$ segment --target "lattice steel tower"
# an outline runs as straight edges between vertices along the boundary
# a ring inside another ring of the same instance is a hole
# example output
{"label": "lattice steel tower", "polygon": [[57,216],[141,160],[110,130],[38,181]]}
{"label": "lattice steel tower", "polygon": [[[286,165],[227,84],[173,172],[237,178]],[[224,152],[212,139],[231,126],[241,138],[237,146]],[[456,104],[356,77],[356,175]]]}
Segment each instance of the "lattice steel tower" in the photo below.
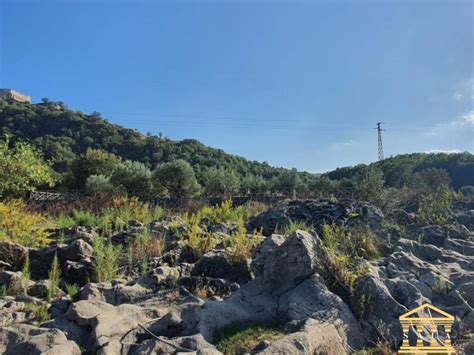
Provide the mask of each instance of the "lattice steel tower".
{"label": "lattice steel tower", "polygon": [[384,122],[377,122],[377,126],[375,129],[377,130],[378,140],[378,159],[379,161],[384,159],[383,149],[382,138],[382,131],[381,124]]}

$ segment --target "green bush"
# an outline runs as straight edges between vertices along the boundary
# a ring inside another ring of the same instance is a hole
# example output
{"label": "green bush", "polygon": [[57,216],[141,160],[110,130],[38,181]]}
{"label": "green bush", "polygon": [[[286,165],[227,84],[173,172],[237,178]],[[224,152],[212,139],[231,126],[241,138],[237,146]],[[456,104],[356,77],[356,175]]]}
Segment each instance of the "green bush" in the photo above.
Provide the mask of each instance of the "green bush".
{"label": "green bush", "polygon": [[230,260],[234,263],[244,262],[246,259],[251,258],[252,254],[257,246],[262,240],[263,237],[255,234],[251,237],[248,236],[243,220],[238,221],[238,227],[237,231],[233,232],[229,238],[225,240],[226,250],[230,252]]}
{"label": "green bush", "polygon": [[37,186],[45,185],[52,187],[55,181],[54,173],[47,162],[43,161],[40,153],[29,144],[22,142],[17,142],[14,147],[10,147],[8,139],[6,140],[0,140],[0,198],[19,196],[23,195],[27,192],[35,190]]}
{"label": "green bush", "polygon": [[197,180],[192,166],[186,161],[177,159],[178,160],[161,164],[156,169],[153,174],[153,182],[154,188],[159,195],[170,196],[180,198],[187,198],[195,196],[200,193],[201,188]]}
{"label": "green bush", "polygon": [[146,224],[158,219],[162,216],[164,210],[158,206],[153,207],[146,203],[142,202],[136,197],[119,196],[113,199],[113,206],[105,210],[102,216],[102,228],[107,230],[108,229],[120,230],[124,228],[127,222],[134,219]]}
{"label": "green bush", "polygon": [[200,256],[213,249],[218,241],[214,234],[201,230],[198,224],[196,219],[190,226],[190,230],[183,241],[185,245],[186,245],[192,249]]}
{"label": "green bush", "polygon": [[424,223],[438,225],[444,225],[448,223],[451,210],[451,204],[456,195],[448,188],[444,186],[432,193],[425,194],[422,198],[419,205],[418,213],[420,220]]}
{"label": "green bush", "polygon": [[110,177],[103,175],[92,175],[87,178],[85,186],[86,192],[91,195],[101,193],[106,193],[111,194],[120,191],[120,189],[113,185],[110,181]]}
{"label": "green bush", "polygon": [[117,166],[110,178],[110,183],[115,187],[124,191],[129,195],[147,197],[150,195],[152,187],[152,172],[145,164],[135,161],[128,160]]}
{"label": "green bush", "polygon": [[361,265],[359,260],[364,259],[368,260],[376,258],[380,255],[373,233],[368,230],[349,231],[334,224],[333,225],[323,225],[323,233],[322,244],[328,270],[328,277],[332,279],[334,283],[347,287],[351,294],[354,295],[356,283],[362,277],[366,276],[368,272],[367,268]]}
{"label": "green bush", "polygon": [[231,199],[227,199],[217,206],[213,207],[205,207],[200,211],[200,215],[201,219],[208,221],[213,224],[226,223],[230,223],[237,222],[245,217],[247,213],[246,209],[243,206],[233,207],[233,202]]}
{"label": "green bush", "polygon": [[26,206],[22,200],[15,199],[15,200],[0,202],[0,240],[4,240],[30,247],[40,247],[49,244],[50,233],[48,231],[48,225],[46,217],[41,214],[29,212],[26,210]]}

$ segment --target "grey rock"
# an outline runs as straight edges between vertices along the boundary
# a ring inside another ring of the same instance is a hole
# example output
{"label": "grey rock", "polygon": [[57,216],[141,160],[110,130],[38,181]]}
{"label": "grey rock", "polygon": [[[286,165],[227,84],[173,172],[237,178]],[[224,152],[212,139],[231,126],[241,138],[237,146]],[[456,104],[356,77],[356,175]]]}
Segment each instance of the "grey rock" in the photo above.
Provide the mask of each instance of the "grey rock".
{"label": "grey rock", "polygon": [[4,241],[0,241],[0,260],[12,266],[16,270],[21,269],[28,254],[28,249],[20,245]]}
{"label": "grey rock", "polygon": [[284,227],[291,222],[303,222],[315,228],[318,232],[321,225],[336,223],[342,224],[350,219],[354,224],[358,219],[360,224],[368,224],[376,228],[380,228],[383,217],[383,213],[376,207],[368,203],[349,200],[340,201],[328,200],[285,200],[274,207],[250,219],[247,225],[247,230],[263,230],[264,235],[270,235],[280,228]]}
{"label": "grey rock", "polygon": [[68,340],[62,331],[55,329],[40,328],[24,324],[19,324],[0,328],[0,353],[7,355],[30,355],[34,354],[57,355],[63,354],[80,355],[81,351],[75,342]]}
{"label": "grey rock", "polygon": [[86,258],[90,259],[93,255],[93,249],[91,245],[86,242],[82,239],[78,239],[73,241],[73,242],[63,249],[61,249],[58,257],[63,261],[67,260],[76,262]]}
{"label": "grey rock", "polygon": [[252,279],[249,262],[248,261],[233,263],[227,253],[223,251],[210,251],[202,256],[195,265],[191,273],[192,276],[199,276],[224,279],[233,282],[244,283]]}

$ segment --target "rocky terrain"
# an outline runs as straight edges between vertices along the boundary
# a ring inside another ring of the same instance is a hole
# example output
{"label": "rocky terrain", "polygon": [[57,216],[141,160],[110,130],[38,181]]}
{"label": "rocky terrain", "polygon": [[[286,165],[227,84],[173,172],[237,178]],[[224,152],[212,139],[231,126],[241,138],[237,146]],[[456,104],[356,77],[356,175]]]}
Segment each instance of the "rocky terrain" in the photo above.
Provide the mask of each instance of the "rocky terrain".
{"label": "rocky terrain", "polygon": [[[210,250],[201,255],[182,243],[179,234],[191,227],[178,217],[163,217],[147,226],[136,220],[128,221],[126,230],[111,235],[112,242],[126,250],[143,227],[149,227],[153,236],[165,237],[168,248],[161,256],[146,260],[146,268],[123,271],[123,278],[94,284],[94,240],[97,236],[94,230],[78,227],[60,231],[62,239],[45,248],[35,249],[0,241],[0,283],[7,289],[19,289],[16,295],[4,295],[0,302],[0,354],[139,354],[174,353],[221,354],[215,344],[221,330],[240,324],[271,325],[281,330],[282,336],[275,341],[260,340],[252,352],[262,354],[349,354],[371,348],[381,350],[382,343],[394,350],[402,343],[402,330],[397,319],[400,315],[424,303],[431,303],[456,316],[452,337],[459,353],[474,354],[474,343],[471,337],[474,329],[474,205],[453,213],[448,223],[442,226],[421,224],[415,215],[401,210],[388,218],[376,207],[364,202],[349,200],[285,201],[247,221],[247,231],[260,230],[263,235],[249,259],[234,261],[227,252],[225,243],[219,242]],[[48,274],[56,254],[63,283],[80,285],[79,294],[71,296],[60,290],[47,302]],[[369,234],[373,240],[363,239],[356,254],[343,253],[353,247],[342,240],[334,244],[329,231],[342,231],[356,243]],[[199,227],[211,231],[224,240],[238,226],[223,223]],[[310,227],[306,230],[296,229],[287,234],[280,234],[283,227],[297,222]],[[25,286],[21,271],[27,257],[30,263],[30,277]],[[368,257],[372,241],[378,253]],[[42,321],[38,316],[40,308],[48,313]],[[351,267],[350,274],[343,266]]]}

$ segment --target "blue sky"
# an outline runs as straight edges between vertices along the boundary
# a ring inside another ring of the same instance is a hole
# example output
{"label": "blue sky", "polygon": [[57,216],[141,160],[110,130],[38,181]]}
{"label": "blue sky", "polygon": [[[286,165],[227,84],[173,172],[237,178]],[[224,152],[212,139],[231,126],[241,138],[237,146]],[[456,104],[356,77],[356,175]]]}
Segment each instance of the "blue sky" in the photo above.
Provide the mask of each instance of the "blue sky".
{"label": "blue sky", "polygon": [[97,111],[112,122],[157,134],[161,132],[173,139],[195,138],[210,146],[251,159],[312,172],[319,172],[341,166],[374,161],[377,156],[376,132],[372,129],[377,121],[385,121],[383,132],[385,155],[439,150],[448,151],[474,151],[474,54],[473,5],[471,1],[406,0],[402,1],[206,1],[202,0],[152,1],[42,1],[4,0],[0,3],[0,87],[14,88],[31,95],[36,102],[44,97],[65,102],[70,108],[87,112]]}

